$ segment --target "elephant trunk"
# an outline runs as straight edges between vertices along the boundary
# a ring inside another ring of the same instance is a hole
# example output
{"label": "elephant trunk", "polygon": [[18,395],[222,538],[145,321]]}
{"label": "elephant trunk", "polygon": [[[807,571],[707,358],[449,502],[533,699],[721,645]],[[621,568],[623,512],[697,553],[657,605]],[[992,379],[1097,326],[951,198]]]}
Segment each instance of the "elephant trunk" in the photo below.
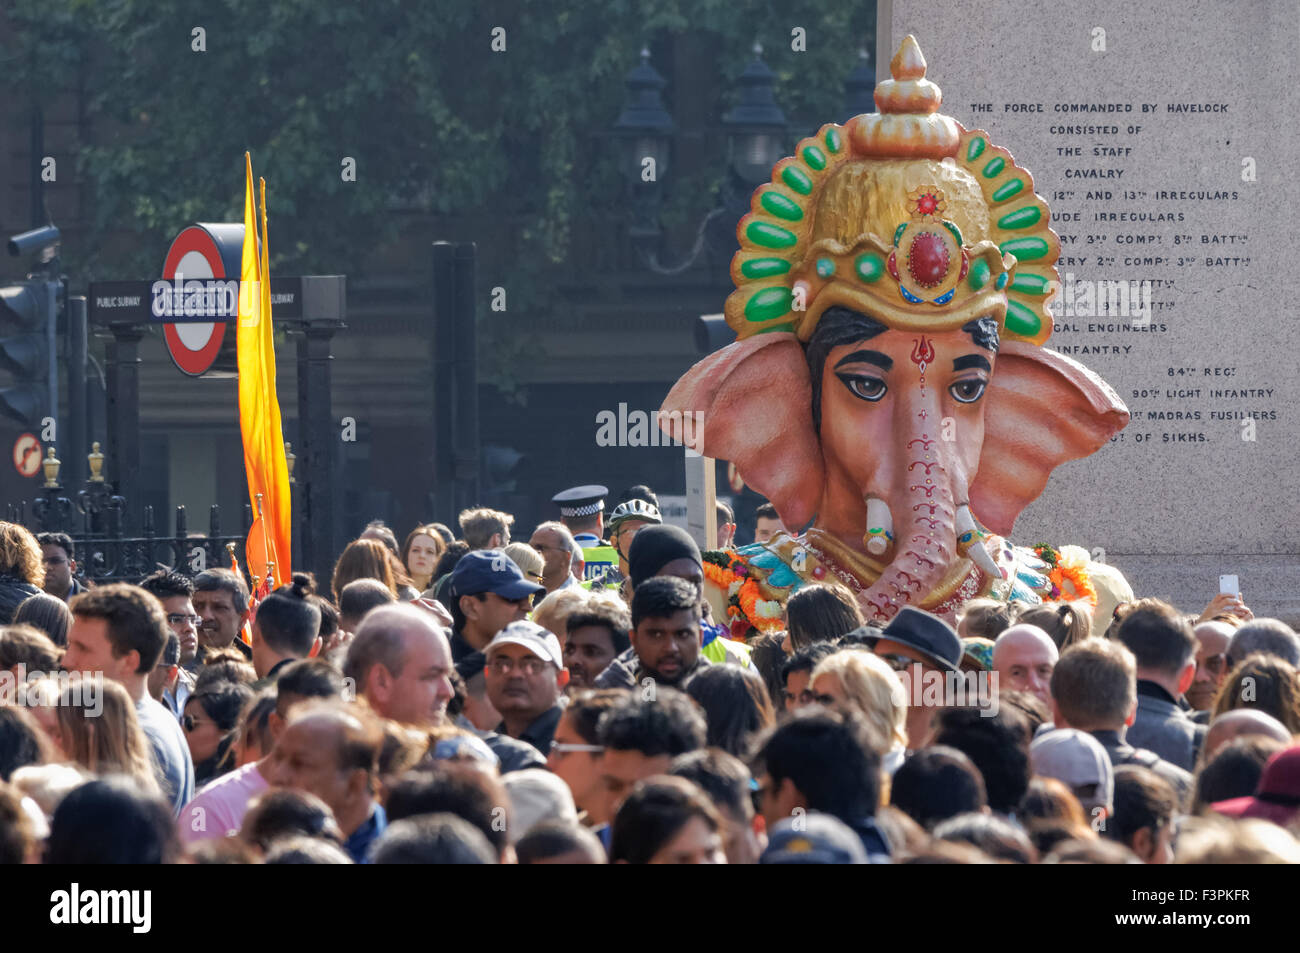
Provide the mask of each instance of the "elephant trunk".
{"label": "elephant trunk", "polygon": [[[916,458],[903,472],[893,495],[894,557],[876,582],[858,597],[868,621],[888,622],[905,605],[923,599],[942,581],[957,554],[955,526],[956,510],[952,488],[943,466],[933,460],[934,454],[928,452],[922,455],[930,460]],[[934,444],[929,440],[919,440],[912,443]]]}

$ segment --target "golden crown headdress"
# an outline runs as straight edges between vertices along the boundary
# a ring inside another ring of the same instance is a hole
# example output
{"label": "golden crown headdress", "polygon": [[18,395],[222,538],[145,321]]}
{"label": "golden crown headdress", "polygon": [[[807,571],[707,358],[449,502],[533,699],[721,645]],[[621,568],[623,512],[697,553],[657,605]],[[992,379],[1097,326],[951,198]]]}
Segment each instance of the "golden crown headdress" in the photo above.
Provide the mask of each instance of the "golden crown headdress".
{"label": "golden crown headdress", "polygon": [[1061,251],[1046,202],[1035,193],[1032,176],[1004,149],[993,145],[982,130],[968,130],[938,111],[943,97],[939,87],[925,78],[926,63],[913,35],[906,36],[891,63],[891,77],[874,91],[879,113],[860,115],[843,124],[827,124],[774,167],[771,182],[758,187],[737,230],[741,248],[732,260],[731,275],[736,288],[725,304],[726,321],[741,339],[763,332],[788,331],[806,343],[825,309],[838,304],[865,312],[892,327],[910,330],[950,331],[977,317],[995,317],[1004,338],[1042,345],[1053,330],[1048,301],[1059,285],[1055,264]]}

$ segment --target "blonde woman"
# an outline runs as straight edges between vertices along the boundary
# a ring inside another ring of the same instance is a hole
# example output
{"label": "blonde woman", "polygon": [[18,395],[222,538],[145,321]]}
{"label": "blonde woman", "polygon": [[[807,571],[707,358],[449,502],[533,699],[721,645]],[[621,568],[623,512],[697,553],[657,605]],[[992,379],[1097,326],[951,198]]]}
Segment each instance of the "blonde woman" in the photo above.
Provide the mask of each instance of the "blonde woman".
{"label": "blonde woman", "polygon": [[25,528],[18,524],[0,521],[0,625],[7,625],[12,621],[15,610],[26,599],[41,592],[45,577],[44,563],[41,549],[35,537]]}
{"label": "blonde woman", "polygon": [[555,634],[563,649],[567,642],[567,619],[580,609],[592,598],[592,594],[586,590],[576,587],[557,590],[546,596],[534,609],[531,616],[532,621]]}
{"label": "blonde woman", "polygon": [[138,721],[134,704],[124,688],[117,682],[105,679],[78,678],[74,676],[63,690],[57,710],[57,743],[66,759],[97,775],[125,774],[149,794],[159,794],[151,750]]}
{"label": "blonde woman", "polygon": [[905,689],[900,679],[884,660],[870,652],[852,649],[838,652],[824,659],[814,668],[809,684],[819,703],[855,710],[865,718],[880,746],[883,770],[888,777],[902,764],[908,740],[906,721],[908,707]]}
{"label": "blonde woman", "polygon": [[503,551],[519,568],[528,581],[541,585],[544,566],[543,557],[528,544],[514,542],[505,547]]}

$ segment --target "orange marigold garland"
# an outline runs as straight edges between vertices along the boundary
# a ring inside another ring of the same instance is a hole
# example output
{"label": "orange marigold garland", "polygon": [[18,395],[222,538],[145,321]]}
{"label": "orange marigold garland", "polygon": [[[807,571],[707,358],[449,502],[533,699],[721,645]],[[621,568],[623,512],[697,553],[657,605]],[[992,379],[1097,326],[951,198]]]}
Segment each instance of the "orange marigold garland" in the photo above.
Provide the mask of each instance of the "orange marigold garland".
{"label": "orange marigold garland", "polygon": [[750,574],[750,568],[743,559],[731,553],[710,551],[703,554],[703,570],[706,578],[720,588],[727,597],[727,614],[733,638],[740,638],[750,626],[763,633],[779,631],[782,627],[781,605],[778,601],[764,599],[758,583]]}
{"label": "orange marigold garland", "polygon": [[1046,544],[1038,544],[1033,549],[1036,555],[1051,567],[1048,577],[1053,586],[1049,601],[1060,601],[1064,599],[1064,585],[1067,581],[1072,588],[1077,599],[1087,599],[1094,610],[1098,603],[1098,596],[1086,568],[1086,553],[1077,547],[1067,547],[1071,551],[1058,550]]}

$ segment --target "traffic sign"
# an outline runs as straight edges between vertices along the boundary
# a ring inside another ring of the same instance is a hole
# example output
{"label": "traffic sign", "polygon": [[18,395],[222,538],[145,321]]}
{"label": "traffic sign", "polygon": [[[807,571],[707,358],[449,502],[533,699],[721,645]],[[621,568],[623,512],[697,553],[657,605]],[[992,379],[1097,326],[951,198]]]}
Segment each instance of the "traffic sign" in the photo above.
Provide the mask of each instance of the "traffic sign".
{"label": "traffic sign", "polygon": [[30,433],[24,433],[16,440],[13,450],[13,463],[20,476],[27,478],[33,477],[39,472],[41,464],[41,446],[36,437]]}
{"label": "traffic sign", "polygon": [[[243,227],[230,225],[207,226],[199,224],[184,229],[173,242],[166,256],[162,277],[167,280],[200,281],[215,279],[238,279],[238,256],[242,251]],[[223,320],[164,323],[163,328],[168,352],[178,369],[190,376],[201,376],[212,367],[221,351],[227,330],[227,321],[233,320],[238,315],[222,315]]]}

